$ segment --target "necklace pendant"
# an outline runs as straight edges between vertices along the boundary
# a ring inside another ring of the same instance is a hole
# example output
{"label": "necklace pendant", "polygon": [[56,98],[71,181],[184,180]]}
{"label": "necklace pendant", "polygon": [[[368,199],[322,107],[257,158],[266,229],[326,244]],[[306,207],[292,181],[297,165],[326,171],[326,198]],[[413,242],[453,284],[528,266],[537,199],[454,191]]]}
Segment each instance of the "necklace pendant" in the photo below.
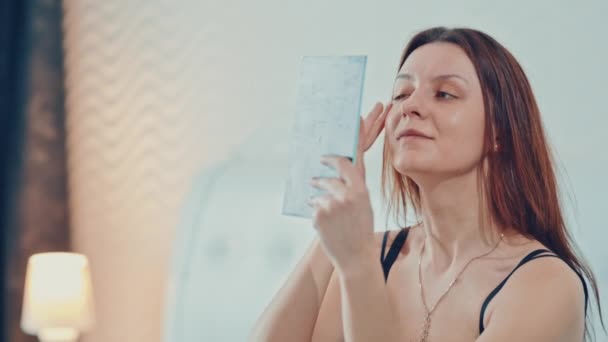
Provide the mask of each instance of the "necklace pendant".
{"label": "necklace pendant", "polygon": [[421,330],[419,342],[428,342],[428,336],[430,331],[431,317],[430,313],[427,313],[425,317],[425,319],[422,331]]}

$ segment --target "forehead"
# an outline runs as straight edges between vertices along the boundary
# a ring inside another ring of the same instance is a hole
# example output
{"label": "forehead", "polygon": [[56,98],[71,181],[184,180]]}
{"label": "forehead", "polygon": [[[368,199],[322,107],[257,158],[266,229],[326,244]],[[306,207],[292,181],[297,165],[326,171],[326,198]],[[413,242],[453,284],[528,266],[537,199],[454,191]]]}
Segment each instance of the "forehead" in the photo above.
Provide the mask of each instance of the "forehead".
{"label": "forehead", "polygon": [[471,82],[476,82],[477,80],[475,69],[471,61],[463,50],[455,44],[443,42],[437,42],[424,45],[413,51],[408,57],[402,66],[399,73],[405,73],[413,75],[417,78],[431,78],[434,76],[442,74],[457,74]]}

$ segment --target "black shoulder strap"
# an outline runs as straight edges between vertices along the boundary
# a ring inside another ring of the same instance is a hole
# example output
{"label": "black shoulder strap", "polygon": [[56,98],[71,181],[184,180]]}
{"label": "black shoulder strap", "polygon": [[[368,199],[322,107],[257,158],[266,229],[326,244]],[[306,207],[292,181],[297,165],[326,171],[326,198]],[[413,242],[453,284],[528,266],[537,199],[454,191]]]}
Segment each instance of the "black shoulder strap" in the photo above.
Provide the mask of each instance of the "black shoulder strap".
{"label": "black shoulder strap", "polygon": [[383,239],[380,260],[382,265],[384,273],[385,281],[387,280],[390,269],[397,258],[406,240],[409,230],[408,228],[402,228],[399,232],[395,238],[386,256],[385,255],[385,250],[389,231],[385,231]]}
{"label": "black shoulder strap", "polygon": [[[552,252],[546,249],[538,249],[531,252],[522,259],[519,263],[505,278],[487,297],[483,302],[480,314],[479,323],[479,333],[481,334],[484,330],[483,319],[488,305],[491,301],[496,295],[504,286],[507,282],[509,278],[513,275],[516,270],[528,262],[535,259],[545,257],[555,257],[561,259],[561,258]],[[585,300],[585,316],[587,311],[588,291],[586,283],[584,279],[580,273],[569,265],[575,272],[581,280],[583,285]]]}

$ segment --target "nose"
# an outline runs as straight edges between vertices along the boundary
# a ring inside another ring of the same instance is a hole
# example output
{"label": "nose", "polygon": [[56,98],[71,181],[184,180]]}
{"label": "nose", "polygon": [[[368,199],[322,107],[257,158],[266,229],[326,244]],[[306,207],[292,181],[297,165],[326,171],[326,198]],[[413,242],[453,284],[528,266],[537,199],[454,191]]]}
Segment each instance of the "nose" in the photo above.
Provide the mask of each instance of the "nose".
{"label": "nose", "polygon": [[410,96],[401,103],[400,108],[400,112],[403,117],[412,116],[416,116],[420,118],[424,118],[422,105],[418,91],[414,91]]}

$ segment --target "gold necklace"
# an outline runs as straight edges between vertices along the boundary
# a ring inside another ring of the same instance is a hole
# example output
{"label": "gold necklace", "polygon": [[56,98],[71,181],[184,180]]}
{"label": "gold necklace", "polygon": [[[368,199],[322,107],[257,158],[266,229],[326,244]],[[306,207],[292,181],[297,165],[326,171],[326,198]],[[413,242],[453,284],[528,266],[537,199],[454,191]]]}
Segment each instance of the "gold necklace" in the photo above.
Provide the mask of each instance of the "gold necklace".
{"label": "gold necklace", "polygon": [[421,266],[422,254],[425,247],[426,237],[420,250],[420,254],[418,266],[419,283],[421,299],[425,308],[426,312],[422,330],[419,336],[419,342],[428,342],[428,336],[430,331],[431,321],[431,316],[437,306],[454,285],[457,280],[472,261],[486,256],[495,250],[503,239],[505,235],[501,233],[499,241],[495,245],[491,250],[469,260],[461,270],[443,293],[439,298],[435,304],[429,309],[426,303],[424,296],[424,290],[422,284],[422,277]]}

